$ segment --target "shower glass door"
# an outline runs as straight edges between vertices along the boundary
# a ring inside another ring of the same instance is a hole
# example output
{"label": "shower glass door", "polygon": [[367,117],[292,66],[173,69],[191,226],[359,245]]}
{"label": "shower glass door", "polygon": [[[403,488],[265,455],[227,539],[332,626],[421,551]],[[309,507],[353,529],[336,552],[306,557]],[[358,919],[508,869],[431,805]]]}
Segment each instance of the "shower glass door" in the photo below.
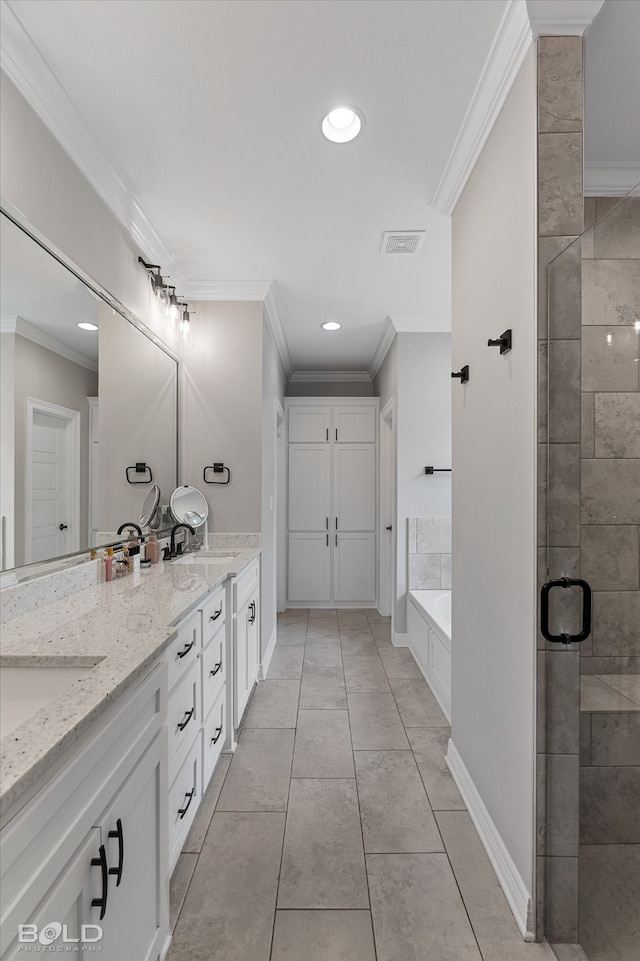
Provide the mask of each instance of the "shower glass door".
{"label": "shower glass door", "polygon": [[[580,943],[589,961],[637,961],[640,957],[640,239],[640,189],[623,198],[588,198],[585,202],[585,232],[566,247],[548,267],[548,331],[540,346],[541,417],[540,477],[546,480],[540,535],[540,584],[559,581],[549,592],[549,633],[559,639],[553,642],[539,636],[539,869],[543,874],[544,929],[550,942]],[[590,605],[592,618],[587,639],[567,641],[580,635]],[[591,606],[582,587],[568,582],[583,580],[591,588]]]}

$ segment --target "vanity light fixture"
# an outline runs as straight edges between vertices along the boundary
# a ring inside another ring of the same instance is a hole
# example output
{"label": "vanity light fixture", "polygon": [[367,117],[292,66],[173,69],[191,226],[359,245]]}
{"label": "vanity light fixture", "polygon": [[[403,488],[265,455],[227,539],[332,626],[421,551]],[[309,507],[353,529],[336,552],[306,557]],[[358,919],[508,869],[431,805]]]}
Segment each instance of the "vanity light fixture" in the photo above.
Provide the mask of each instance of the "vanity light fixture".
{"label": "vanity light fixture", "polygon": [[163,281],[161,273],[160,274],[161,269],[159,265],[153,265],[144,261],[142,257],[138,257],[138,261],[148,273],[153,292],[160,299],[164,299],[167,295],[167,286]]}
{"label": "vanity light fixture", "polygon": [[88,322],[78,322],[77,325],[80,329],[88,331],[98,331],[98,325]]}
{"label": "vanity light fixture", "polygon": [[358,136],[364,125],[364,116],[352,106],[341,105],[332,109],[324,118],[321,125],[322,132],[326,139],[335,143],[343,143],[350,142]]}
{"label": "vanity light fixture", "polygon": [[180,309],[180,302],[179,302],[175,292],[175,287],[171,286],[168,286],[167,290],[170,291],[168,299],[168,311],[170,319],[175,323],[180,317],[181,312]]}
{"label": "vanity light fixture", "polygon": [[329,321],[321,324],[322,329],[330,331],[334,331],[340,329],[342,325],[340,323],[333,321]]}

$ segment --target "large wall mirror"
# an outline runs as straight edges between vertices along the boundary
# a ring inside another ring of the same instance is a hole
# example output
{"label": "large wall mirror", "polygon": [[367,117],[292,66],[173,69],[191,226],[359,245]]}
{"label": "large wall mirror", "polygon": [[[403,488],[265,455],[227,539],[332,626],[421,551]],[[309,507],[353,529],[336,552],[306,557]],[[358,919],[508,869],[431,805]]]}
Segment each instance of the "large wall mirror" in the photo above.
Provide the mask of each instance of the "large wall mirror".
{"label": "large wall mirror", "polygon": [[[123,522],[139,520],[145,498],[154,484],[160,488],[164,504],[177,484],[177,362],[174,356],[123,314],[4,212],[0,219],[1,474],[0,478],[2,571],[85,551],[109,540]],[[146,471],[135,468],[145,463]]]}

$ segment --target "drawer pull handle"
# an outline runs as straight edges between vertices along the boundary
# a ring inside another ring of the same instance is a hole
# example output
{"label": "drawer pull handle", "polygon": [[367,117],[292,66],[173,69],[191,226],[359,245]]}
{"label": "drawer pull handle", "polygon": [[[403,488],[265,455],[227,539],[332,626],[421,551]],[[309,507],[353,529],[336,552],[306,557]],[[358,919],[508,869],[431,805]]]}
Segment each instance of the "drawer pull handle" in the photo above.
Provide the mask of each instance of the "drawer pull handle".
{"label": "drawer pull handle", "polygon": [[100,866],[102,879],[102,896],[99,898],[94,898],[91,903],[92,907],[98,907],[101,909],[99,919],[100,921],[104,918],[106,910],[108,893],[108,872],[106,854],[106,850],[104,845],[100,845],[99,850],[99,858],[91,858],[91,866]]}
{"label": "drawer pull handle", "polygon": [[185,794],[185,799],[188,799],[186,805],[178,810],[179,819],[183,819],[188,810],[188,809],[195,794],[195,786],[191,791]]}
{"label": "drawer pull handle", "polygon": [[195,708],[191,708],[187,713],[186,711],[183,721],[177,725],[179,731],[184,730],[194,715]]}
{"label": "drawer pull handle", "polygon": [[219,671],[220,670],[222,665],[222,661],[221,661],[214,665],[214,668],[210,671],[210,675],[208,676],[212,677],[216,675]]}
{"label": "drawer pull handle", "polygon": [[120,885],[122,879],[122,875],[124,858],[124,843],[122,823],[121,819],[119,817],[116,822],[116,830],[108,831],[108,838],[118,838],[119,849],[118,866],[113,868],[109,868],[109,875],[116,875],[116,887]]}
{"label": "drawer pull handle", "polygon": [[220,607],[215,613],[210,616],[210,621],[214,621],[218,619],[222,612],[222,602],[220,606]]}
{"label": "drawer pull handle", "polygon": [[190,650],[194,647],[195,641],[188,643],[182,651],[177,652],[177,657],[182,658],[188,654]]}
{"label": "drawer pull handle", "polygon": [[256,621],[256,602],[252,601],[249,605],[249,609],[251,612],[249,619],[249,623],[252,624]]}
{"label": "drawer pull handle", "polygon": [[211,738],[211,744],[214,745],[216,744],[220,737],[222,732],[222,725],[221,725],[215,729],[215,733],[214,737]]}

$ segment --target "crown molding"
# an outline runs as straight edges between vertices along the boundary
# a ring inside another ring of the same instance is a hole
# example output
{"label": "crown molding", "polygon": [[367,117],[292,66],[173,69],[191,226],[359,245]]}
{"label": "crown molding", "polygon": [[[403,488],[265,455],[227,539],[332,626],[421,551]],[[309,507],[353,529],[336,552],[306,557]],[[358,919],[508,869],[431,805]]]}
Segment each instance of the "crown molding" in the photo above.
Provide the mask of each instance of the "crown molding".
{"label": "crown molding", "polygon": [[272,280],[196,280],[187,282],[180,288],[183,292],[182,296],[190,300],[209,301],[264,301],[272,284]]}
{"label": "crown molding", "polygon": [[0,333],[13,333],[23,337],[61,356],[70,361],[94,372],[98,372],[98,363],[63,343],[56,338],[18,316],[12,320],[1,320],[0,325]]}
{"label": "crown molding", "polygon": [[354,371],[319,370],[317,371],[293,371],[289,378],[289,383],[308,383],[331,382],[329,383],[346,382],[371,383],[372,379],[371,374],[367,371],[360,370]]}
{"label": "crown molding", "polygon": [[604,196],[623,197],[640,185],[640,163],[613,163],[585,163],[584,184],[584,194],[589,197]]}
{"label": "crown molding", "polygon": [[369,367],[369,373],[372,381],[374,380],[381,367],[388,352],[396,336],[396,331],[390,318],[388,316],[385,328],[379,342],[375,353]]}
{"label": "crown molding", "polygon": [[583,36],[587,31],[604,6],[605,0],[526,0],[526,8],[534,39],[542,35],[565,36]]}
{"label": "crown molding", "polygon": [[277,290],[277,282],[270,282],[269,287],[263,299],[263,314],[276,346],[285,375],[288,380],[292,373],[292,363],[288,344],[284,328]]}
{"label": "crown molding", "polygon": [[532,42],[531,30],[525,0],[510,0],[504,14],[447,163],[431,202],[434,208],[447,216],[452,213],[509,93]]}
{"label": "crown molding", "polygon": [[27,33],[8,1],[2,0],[2,34],[0,44],[0,65],[106,205],[130,234],[147,260],[161,264],[164,272],[170,275],[175,286],[182,288],[187,285],[186,277],[145,212],[141,204],[122,175],[106,153]]}
{"label": "crown molding", "polygon": [[451,318],[433,318],[389,317],[390,321],[394,329],[398,333],[440,333],[442,332],[451,333]]}

